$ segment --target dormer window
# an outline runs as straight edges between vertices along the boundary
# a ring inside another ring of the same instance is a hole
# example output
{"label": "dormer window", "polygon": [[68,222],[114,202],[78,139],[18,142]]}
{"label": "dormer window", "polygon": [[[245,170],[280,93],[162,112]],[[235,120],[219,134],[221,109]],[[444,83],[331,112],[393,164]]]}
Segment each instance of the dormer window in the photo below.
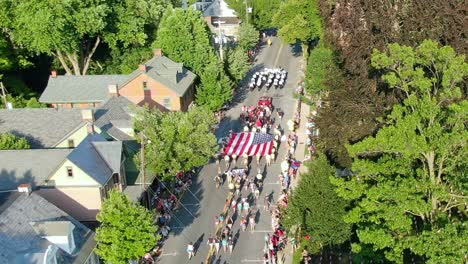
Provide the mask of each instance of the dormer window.
{"label": "dormer window", "polygon": [[74,140],[73,139],[69,139],[68,142],[68,147],[70,148],[74,148],[75,147]]}
{"label": "dormer window", "polygon": [[66,167],[68,177],[73,177],[73,171],[72,167]]}

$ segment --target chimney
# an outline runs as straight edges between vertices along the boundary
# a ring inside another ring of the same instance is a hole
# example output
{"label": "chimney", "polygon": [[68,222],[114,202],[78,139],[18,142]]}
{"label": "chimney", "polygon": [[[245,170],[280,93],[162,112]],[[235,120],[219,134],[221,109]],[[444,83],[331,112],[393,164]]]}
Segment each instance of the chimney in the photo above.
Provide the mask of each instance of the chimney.
{"label": "chimney", "polygon": [[93,111],[92,109],[83,109],[81,110],[82,116],[83,121],[88,122],[94,122],[94,118]]}
{"label": "chimney", "polygon": [[51,76],[52,78],[56,78],[57,76],[57,71],[53,70],[55,71],[51,71]]}
{"label": "chimney", "polygon": [[139,65],[139,70],[143,71],[144,72],[148,71],[147,70],[147,68],[145,64],[141,64],[143,65]]}
{"label": "chimney", "polygon": [[108,85],[108,92],[110,96],[114,97],[119,96],[118,92],[118,88],[116,84],[110,84],[112,85]]}
{"label": "chimney", "polygon": [[22,193],[26,193],[28,195],[32,192],[32,188],[30,183],[23,183],[25,184],[20,184],[17,189],[18,191],[18,192]]}
{"label": "chimney", "polygon": [[163,55],[162,49],[160,48],[158,48],[153,51],[153,55],[156,57],[159,57]]}
{"label": "chimney", "polygon": [[83,109],[81,110],[82,116],[82,120],[86,122],[87,122],[87,131],[89,134],[93,134],[94,132],[94,119],[93,110],[91,109]]}

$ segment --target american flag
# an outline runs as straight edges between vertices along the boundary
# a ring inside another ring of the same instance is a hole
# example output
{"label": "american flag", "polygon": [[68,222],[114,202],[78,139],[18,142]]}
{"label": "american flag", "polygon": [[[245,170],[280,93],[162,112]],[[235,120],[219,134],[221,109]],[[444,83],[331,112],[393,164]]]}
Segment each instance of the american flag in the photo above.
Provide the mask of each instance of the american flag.
{"label": "american flag", "polygon": [[224,150],[224,155],[229,155],[236,154],[237,156],[241,156],[244,154],[251,156],[255,156],[258,154],[264,156],[272,153],[273,145],[274,135],[266,133],[246,132],[241,133],[234,133],[229,141],[227,146]]}

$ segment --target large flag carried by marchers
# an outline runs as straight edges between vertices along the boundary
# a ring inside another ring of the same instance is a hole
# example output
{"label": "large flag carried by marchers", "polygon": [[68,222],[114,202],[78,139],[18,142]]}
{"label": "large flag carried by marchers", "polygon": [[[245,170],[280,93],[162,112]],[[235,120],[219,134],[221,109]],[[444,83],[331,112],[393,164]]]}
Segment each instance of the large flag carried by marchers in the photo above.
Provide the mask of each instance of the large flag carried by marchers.
{"label": "large flag carried by marchers", "polygon": [[224,155],[229,155],[236,154],[237,156],[241,156],[246,153],[249,156],[255,156],[258,154],[264,156],[272,153],[273,145],[274,135],[266,133],[246,132],[240,133],[234,133],[230,139],[227,146],[224,150]]}

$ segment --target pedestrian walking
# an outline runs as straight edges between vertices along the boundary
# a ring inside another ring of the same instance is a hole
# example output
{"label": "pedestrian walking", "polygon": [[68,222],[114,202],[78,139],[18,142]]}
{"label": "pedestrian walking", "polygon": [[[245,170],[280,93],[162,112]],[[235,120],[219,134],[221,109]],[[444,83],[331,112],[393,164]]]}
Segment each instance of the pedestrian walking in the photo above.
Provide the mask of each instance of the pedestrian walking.
{"label": "pedestrian walking", "polygon": [[233,248],[233,241],[232,236],[229,236],[228,241],[228,246],[230,254],[232,254]]}
{"label": "pedestrian walking", "polygon": [[215,240],[211,234],[210,235],[208,239],[207,244],[207,246],[208,244],[211,252],[214,246],[214,240]]}
{"label": "pedestrian walking", "polygon": [[237,205],[237,209],[239,214],[243,213],[242,212],[243,206],[242,202],[239,202]]}
{"label": "pedestrian walking", "polygon": [[214,223],[216,229],[218,225],[219,225],[220,221],[219,217],[217,216],[215,216]]}
{"label": "pedestrian walking", "polygon": [[246,199],[243,204],[244,212],[246,215],[248,214],[250,209],[250,205]]}
{"label": "pedestrian walking", "polygon": [[222,247],[225,254],[227,252],[228,242],[226,235],[222,240]]}
{"label": "pedestrian walking", "polygon": [[252,214],[249,218],[249,223],[251,231],[254,231],[255,229],[255,223],[256,225],[255,220],[255,218]]}
{"label": "pedestrian walking", "polygon": [[240,221],[240,225],[243,232],[244,231],[246,230],[246,226],[247,222],[245,218],[242,216]]}
{"label": "pedestrian walking", "polygon": [[194,256],[195,252],[194,247],[192,242],[190,242],[187,247],[187,251],[189,260]]}
{"label": "pedestrian walking", "polygon": [[258,187],[256,187],[254,191],[254,197],[256,201],[258,200],[260,193],[260,191]]}
{"label": "pedestrian walking", "polygon": [[271,155],[269,154],[268,153],[265,157],[266,161],[266,165],[269,166],[271,165]]}
{"label": "pedestrian walking", "polygon": [[220,247],[220,242],[218,238],[215,238],[214,244],[215,248],[216,254],[218,254]]}
{"label": "pedestrian walking", "polygon": [[225,155],[225,158],[224,156],[226,171],[230,166],[230,159],[229,155]]}
{"label": "pedestrian walking", "polygon": [[231,216],[228,216],[227,221],[226,221],[228,229],[231,230],[232,230],[234,220],[233,222],[233,220]]}
{"label": "pedestrian walking", "polygon": [[264,205],[263,207],[265,211],[269,211],[270,209],[270,200],[268,195],[265,195],[264,200]]}

